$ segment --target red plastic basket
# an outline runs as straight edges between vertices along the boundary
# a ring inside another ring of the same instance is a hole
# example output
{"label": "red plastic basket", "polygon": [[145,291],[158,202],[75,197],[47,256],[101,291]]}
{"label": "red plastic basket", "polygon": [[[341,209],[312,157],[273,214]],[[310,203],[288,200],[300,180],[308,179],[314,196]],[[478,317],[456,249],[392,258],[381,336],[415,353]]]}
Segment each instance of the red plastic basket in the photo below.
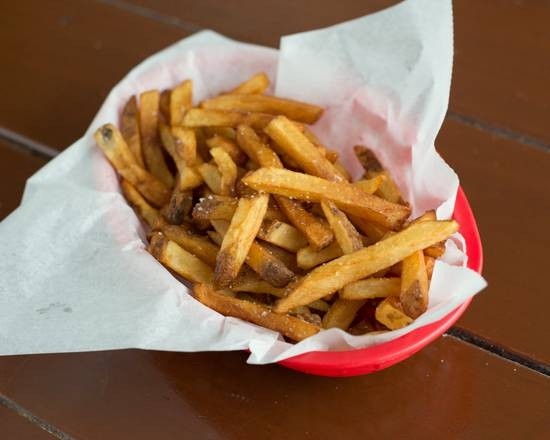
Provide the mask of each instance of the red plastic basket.
{"label": "red plastic basket", "polygon": [[[310,374],[335,377],[352,376],[371,373],[388,367],[409,357],[443,334],[447,329],[453,325],[468,307],[470,299],[439,321],[425,326],[392,341],[363,349],[334,352],[311,352],[293,357],[280,362],[285,367]],[[475,219],[468,201],[461,187],[459,187],[453,217],[460,225],[460,231],[466,242],[468,258],[468,267],[481,273],[483,259],[481,242]]]}

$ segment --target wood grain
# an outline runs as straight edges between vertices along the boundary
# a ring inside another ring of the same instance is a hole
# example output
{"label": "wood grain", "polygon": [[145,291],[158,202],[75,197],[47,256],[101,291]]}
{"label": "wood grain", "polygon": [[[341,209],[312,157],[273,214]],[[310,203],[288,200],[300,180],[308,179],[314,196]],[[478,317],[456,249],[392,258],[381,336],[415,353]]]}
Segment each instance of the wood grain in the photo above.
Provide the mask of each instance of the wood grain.
{"label": "wood grain", "polygon": [[171,439],[176,438],[237,439],[360,438],[377,435],[381,438],[399,438],[406,432],[408,438],[542,438],[546,427],[549,404],[550,382],[543,376],[447,336],[438,340],[407,361],[375,374],[347,379],[329,379],[301,374],[275,366],[252,366],[244,363],[247,354],[241,352],[188,354],[139,351],[135,350],[79,354],[0,357],[0,390],[45,418],[75,438],[94,438]]}
{"label": "wood grain", "polygon": [[0,437],[6,439],[29,440],[53,440],[55,437],[43,430],[38,426],[12,410],[4,406],[0,402]]}

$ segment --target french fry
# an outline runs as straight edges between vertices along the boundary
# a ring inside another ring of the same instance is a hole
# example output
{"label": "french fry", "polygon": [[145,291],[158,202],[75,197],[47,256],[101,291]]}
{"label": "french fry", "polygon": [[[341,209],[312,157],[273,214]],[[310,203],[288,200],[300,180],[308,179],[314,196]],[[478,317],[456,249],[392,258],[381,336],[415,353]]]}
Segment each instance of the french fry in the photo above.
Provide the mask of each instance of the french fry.
{"label": "french fry", "polygon": [[382,166],[372,151],[362,146],[355,146],[354,149],[356,155],[365,170],[366,177],[370,178],[374,178],[378,176],[383,176],[384,180],[379,189],[375,194],[393,203],[397,203],[401,204],[405,203],[400,191],[395,182],[390,175],[388,171],[384,170]]}
{"label": "french fry", "polygon": [[[263,279],[275,287],[285,287],[290,281],[294,279],[295,275],[285,264],[263,246],[254,241],[251,245],[245,261],[247,265],[251,268]],[[223,221],[213,220],[212,224],[218,233],[224,236],[228,228],[228,224]]]}
{"label": "french fry", "polygon": [[321,264],[339,257],[343,255],[342,249],[336,241],[323,249],[317,250],[311,246],[303,248],[297,251],[296,255],[298,267],[302,269],[310,269]]}
{"label": "french fry", "polygon": [[[298,271],[298,267],[296,263],[296,254],[286,250],[280,247],[267,242],[261,241],[261,247],[263,248],[271,255],[282,262],[289,270],[295,273]],[[259,240],[257,243],[260,244]]]}
{"label": "french fry", "polygon": [[306,126],[301,124],[300,123],[299,127],[302,132],[307,139],[319,149],[322,153],[330,162],[334,164],[339,158],[339,154],[336,152],[325,147],[315,134]]}
{"label": "french fry", "polygon": [[140,218],[141,218],[153,229],[162,224],[164,221],[158,210],[152,207],[134,187],[127,180],[123,179],[121,181],[121,188],[124,195],[129,204],[136,210]]}
{"label": "french fry", "polygon": [[136,160],[116,127],[111,124],[105,124],[96,131],[94,135],[97,144],[102,150],[109,161],[120,175],[136,188],[143,196],[144,198],[155,206],[160,207],[166,204],[170,198],[170,191],[162,182],[158,180],[151,174],[137,164]]}
{"label": "french fry", "polygon": [[258,238],[278,246],[291,252],[295,252],[304,247],[307,246],[307,241],[303,235],[294,227],[286,223],[276,220],[274,221],[264,221],[258,233]]}
{"label": "french fry", "polygon": [[185,80],[173,89],[170,96],[170,125],[175,126],[182,125],[185,112],[192,107],[192,95],[193,85],[191,80]]}
{"label": "french fry", "polygon": [[431,280],[435,264],[435,258],[430,256],[425,255],[425,263],[428,280]]}
{"label": "french fry", "polygon": [[362,218],[353,215],[349,215],[349,218],[352,222],[362,233],[366,234],[369,240],[376,242],[382,239],[387,233],[388,229]]}
{"label": "french fry", "polygon": [[215,278],[216,285],[220,287],[226,287],[237,277],[238,273],[248,254],[260,227],[267,209],[269,196],[265,195],[259,195],[252,198],[241,198],[239,202],[228,229],[224,236],[216,261]]}
{"label": "french fry", "polygon": [[175,148],[178,158],[188,166],[194,166],[197,161],[197,145],[196,134],[194,130],[177,126],[173,126],[170,131],[175,142]]}
{"label": "french fry", "polygon": [[[306,237],[311,246],[317,249],[320,249],[328,245],[333,239],[333,235],[330,229],[314,216],[308,212],[297,202],[284,197],[276,196],[275,200],[290,222]],[[249,127],[245,125],[239,125],[237,129],[237,141],[245,153],[254,161],[264,167],[282,168],[282,164],[276,153],[260,140],[256,133]]]}
{"label": "french fry", "polygon": [[340,297],[345,299],[354,300],[378,298],[384,298],[390,296],[400,296],[401,280],[398,278],[375,278],[373,277],[351,283],[345,286],[340,292]]}
{"label": "french fry", "polygon": [[348,219],[345,214],[336,207],[334,203],[323,201],[321,203],[321,207],[334,233],[336,240],[344,254],[349,254],[355,252],[363,247],[362,238],[353,225]]}
{"label": "french fry", "polygon": [[400,300],[405,313],[412,318],[416,318],[426,311],[428,304],[428,279],[425,264],[424,255],[422,250],[418,250],[404,259],[402,263]]}
{"label": "french fry", "polygon": [[303,170],[312,175],[333,181],[340,181],[344,180],[334,166],[314,145],[301,131],[294,123],[284,116],[278,116],[269,123],[264,130],[270,138],[274,140],[280,148],[294,160]]}
{"label": "french fry", "polygon": [[162,208],[161,212],[168,223],[176,225],[181,224],[192,209],[193,201],[193,196],[192,191],[186,190],[182,190],[177,186],[175,186],[172,193],[169,203]]}
{"label": "french fry", "polygon": [[235,192],[235,185],[237,178],[237,167],[234,161],[232,160],[230,155],[221,147],[211,148],[210,152],[217,166],[221,176],[220,187],[220,195],[233,196]]}
{"label": "french fry", "polygon": [[[443,241],[438,243],[437,243],[424,250],[424,254],[429,257],[438,258],[442,256],[445,252],[445,242]],[[429,210],[417,218],[412,221],[411,224],[417,223],[423,221],[436,220],[436,214],[435,210]]]}
{"label": "french fry", "polygon": [[157,231],[152,234],[148,250],[157,260],[167,267],[171,269],[179,275],[192,282],[199,283],[213,283],[213,269],[201,260],[172,241],[166,238],[162,233]]}
{"label": "french fry", "polygon": [[405,206],[392,203],[367,193],[347,182],[333,182],[317,177],[282,169],[270,168],[262,168],[244,177],[242,181],[247,185],[256,190],[289,197],[293,197],[316,202],[326,200],[334,202],[340,209],[351,214],[370,220],[390,229],[398,229],[410,213],[410,209]]}
{"label": "french fry", "polygon": [[391,296],[384,299],[376,308],[375,315],[376,320],[384,325],[391,330],[395,330],[409,325],[414,320],[406,315],[403,310],[402,306],[398,297]]}
{"label": "french fry", "polygon": [[314,123],[319,119],[323,112],[322,108],[317,106],[297,101],[258,94],[250,95],[226,94],[202,102],[201,107],[206,109],[229,110],[247,112],[258,112],[276,115],[284,115],[293,120],[310,124]]}
{"label": "french fry", "polygon": [[213,268],[215,267],[217,254],[219,250],[219,247],[212,243],[206,237],[196,234],[190,226],[185,224],[177,225],[172,225],[164,224],[159,228],[168,239],[176,243],[184,249],[199,258]]}
{"label": "french fry", "polygon": [[209,163],[203,163],[196,168],[198,172],[208,187],[213,193],[217,194],[221,194],[222,190],[222,178],[216,166]]}
{"label": "french fry", "polygon": [[216,292],[211,287],[206,284],[196,284],[193,289],[195,296],[200,302],[224,315],[236,317],[270,329],[279,332],[290,339],[295,341],[299,341],[315,334],[320,331],[319,327],[303,320],[292,316],[273,313],[269,307],[254,303],[249,301],[241,300]]}
{"label": "french fry", "polygon": [[382,175],[379,175],[375,177],[370,179],[364,179],[354,182],[353,185],[361,189],[361,190],[370,194],[374,194],[378,190],[382,184],[386,179],[386,177]]}
{"label": "french fry", "polygon": [[322,323],[324,328],[339,328],[343,330],[347,330],[355,318],[359,310],[366,302],[366,300],[351,300],[340,298],[338,298],[330,307],[327,313],[324,315]]}
{"label": "french fry", "polygon": [[168,168],[164,159],[158,136],[157,129],[159,121],[159,93],[156,89],[140,94],[139,114],[143,157],[146,167],[153,175],[167,186],[172,188],[174,181],[173,177]]}
{"label": "french fry", "polygon": [[204,132],[206,138],[208,139],[217,135],[226,139],[232,140],[232,141],[236,139],[236,133],[235,128],[230,127],[214,126],[206,126],[202,128]]}
{"label": "french fry", "polygon": [[170,100],[171,90],[167,89],[160,92],[159,103],[159,112],[158,119],[160,123],[168,124],[170,121]]}
{"label": "french fry", "polygon": [[453,220],[443,221],[425,222],[413,225],[373,245],[353,253],[338,258],[315,269],[302,278],[286,298],[281,299],[277,304],[275,310],[280,313],[284,313],[297,306],[304,305],[338,290],[350,283],[365,278],[402,260],[416,251],[421,250],[448,237],[458,229],[457,223]]}
{"label": "french fry", "polygon": [[139,122],[137,100],[135,96],[132,96],[126,103],[122,111],[120,126],[121,126],[120,130],[122,135],[134,157],[136,160],[137,164],[144,168],[145,167],[143,159],[141,144]]}
{"label": "french fry", "polygon": [[237,207],[238,201],[236,198],[223,196],[212,195],[199,199],[198,203],[194,206],[192,214],[193,218],[197,220],[226,220],[230,221]]}
{"label": "french fry", "polygon": [[235,163],[240,166],[245,164],[247,160],[246,154],[237,146],[235,142],[231,140],[216,134],[208,139],[207,139],[206,143],[210,149],[217,148],[221,148],[227,152]]}
{"label": "french fry", "polygon": [[202,108],[192,108],[186,112],[183,121],[183,125],[187,127],[235,127],[241,124],[246,124],[258,129],[263,129],[273,118],[273,116],[265,113],[243,113],[235,111],[221,110]]}
{"label": "french fry", "polygon": [[254,75],[247,80],[240,84],[229,93],[233,94],[262,94],[269,87],[270,83],[269,79],[263,71]]}

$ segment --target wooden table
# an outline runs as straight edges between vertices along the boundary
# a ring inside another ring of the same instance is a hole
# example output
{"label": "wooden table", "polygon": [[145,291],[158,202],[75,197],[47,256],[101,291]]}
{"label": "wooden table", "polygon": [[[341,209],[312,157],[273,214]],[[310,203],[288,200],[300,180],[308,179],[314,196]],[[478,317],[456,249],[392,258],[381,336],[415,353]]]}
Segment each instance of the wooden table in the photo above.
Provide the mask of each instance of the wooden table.
{"label": "wooden table", "polygon": [[[547,438],[550,433],[550,329],[547,316],[550,305],[545,269],[550,243],[550,132],[548,116],[550,112],[550,27],[550,3],[538,2],[455,0],[455,46],[456,50],[450,109],[437,143],[440,152],[458,173],[477,217],[485,249],[485,275],[490,284],[449,333],[401,364],[372,375],[346,379],[329,379],[303,375],[275,366],[246,366],[241,352],[190,354],[131,350],[93,353],[0,357],[0,438],[154,439],[199,438],[357,438],[368,435],[396,438]],[[1,87],[0,120],[0,219],[18,205],[26,179],[58,152],[80,137],[111,87],[133,66],[150,54],[198,30],[208,27],[240,40],[276,46],[281,35],[328,25],[372,12],[396,2],[388,0],[292,1],[140,0],[56,1],[21,0],[5,4],[0,18]]]}

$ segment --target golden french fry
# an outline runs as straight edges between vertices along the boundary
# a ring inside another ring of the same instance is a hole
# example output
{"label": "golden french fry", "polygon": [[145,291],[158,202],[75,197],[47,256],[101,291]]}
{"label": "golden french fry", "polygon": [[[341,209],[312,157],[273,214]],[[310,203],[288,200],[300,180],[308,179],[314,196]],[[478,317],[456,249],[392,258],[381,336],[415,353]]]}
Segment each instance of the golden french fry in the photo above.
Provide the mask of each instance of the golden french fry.
{"label": "golden french fry", "polygon": [[255,190],[317,202],[325,200],[334,202],[338,207],[344,211],[369,220],[388,228],[399,229],[411,211],[408,207],[390,202],[367,193],[347,182],[333,182],[317,177],[284,169],[268,168],[262,168],[244,177],[241,181]]}
{"label": "golden french fry", "polygon": [[303,235],[294,227],[286,223],[276,220],[274,221],[264,221],[258,233],[258,238],[278,246],[291,252],[295,252],[301,248],[307,246],[307,241]]}
{"label": "golden french fry", "polygon": [[270,83],[269,79],[263,71],[254,75],[245,81],[235,88],[229,93],[233,94],[262,94],[269,87]]}
{"label": "golden french fry", "polygon": [[171,269],[179,275],[192,282],[213,283],[213,269],[201,260],[172,241],[166,238],[163,233],[157,231],[152,234],[148,250],[157,260],[167,267]]}
{"label": "golden french fry", "polygon": [[401,204],[405,203],[400,191],[395,182],[392,178],[388,171],[384,170],[382,166],[372,151],[363,146],[355,146],[354,149],[356,155],[365,170],[365,176],[371,179],[379,176],[383,176],[384,180],[375,194],[391,202]]}
{"label": "golden french fry", "polygon": [[[270,254],[282,262],[288,269],[294,273],[298,271],[298,267],[296,263],[296,254],[288,251],[280,247],[267,242],[261,242],[261,248],[263,248]],[[267,215],[265,219],[267,220]],[[259,244],[260,242],[256,242]]]}
{"label": "golden french fry", "polygon": [[236,139],[236,133],[235,129],[231,127],[213,126],[206,126],[202,128],[207,139],[216,136],[216,135],[233,141]]}
{"label": "golden french fry", "polygon": [[266,306],[244,300],[240,300],[214,291],[211,286],[204,284],[196,284],[193,289],[195,296],[200,302],[224,315],[236,317],[270,329],[279,332],[285,336],[295,341],[299,341],[320,331],[319,327],[303,320],[292,316],[273,313],[271,309]]}
{"label": "golden french fry", "polygon": [[216,285],[222,287],[226,287],[237,277],[238,273],[248,254],[260,227],[267,209],[269,198],[267,195],[259,195],[252,198],[241,198],[239,202],[228,229],[224,236],[217,258],[216,264],[215,277]]}
{"label": "golden french fry", "polygon": [[429,256],[425,255],[425,263],[428,280],[431,280],[435,264],[435,262],[436,258]]}
{"label": "golden french fry", "polygon": [[389,329],[394,330],[407,326],[414,320],[406,315],[403,310],[399,298],[394,296],[391,296],[384,299],[376,308],[375,315],[376,320],[384,325]]}
{"label": "golden french fry", "polygon": [[198,172],[208,187],[213,193],[217,194],[221,194],[222,190],[222,178],[216,166],[209,163],[203,163],[196,168]]}
{"label": "golden french fry", "polygon": [[[284,197],[276,196],[275,200],[290,222],[306,237],[311,246],[317,249],[320,249],[328,245],[333,239],[333,235],[330,229],[317,218],[308,212],[297,202]],[[263,142],[262,142],[253,129],[245,125],[239,125],[237,129],[237,141],[245,153],[255,162],[264,167],[282,168],[283,166],[277,154]]]}
{"label": "golden french fry", "polygon": [[158,117],[159,123],[170,124],[170,98],[171,92],[168,88],[160,93],[159,104],[159,113]]}
{"label": "golden french fry", "polygon": [[375,278],[373,277],[351,283],[345,286],[340,292],[340,297],[345,299],[354,300],[377,298],[384,298],[390,296],[400,296],[401,280],[398,278]]}
{"label": "golden french fry", "polygon": [[178,225],[173,225],[163,224],[160,228],[164,235],[170,240],[176,243],[184,249],[197,257],[212,267],[215,267],[217,252],[218,254],[219,247],[209,241],[206,237],[196,234],[189,225],[184,224]]}
{"label": "golden french fry", "polygon": [[246,124],[258,129],[263,129],[273,118],[273,116],[265,113],[243,113],[235,111],[208,109],[206,108],[192,108],[185,113],[183,125],[187,127],[235,127],[241,124]]}
{"label": "golden french fry", "polygon": [[152,207],[134,187],[127,180],[123,179],[121,181],[121,188],[124,195],[129,204],[135,209],[140,217],[153,229],[162,224],[164,221],[158,210]]}
{"label": "golden french fry", "polygon": [[385,176],[380,175],[370,179],[364,179],[354,182],[353,185],[370,194],[374,194],[380,187],[385,180]]}
{"label": "golden french fry", "polygon": [[342,249],[336,241],[321,250],[317,250],[311,246],[303,248],[297,251],[296,255],[298,267],[306,270],[339,257],[343,255]]}
{"label": "golden french fry", "polygon": [[355,318],[359,310],[366,302],[366,300],[351,300],[339,298],[330,306],[328,311],[323,318],[323,328],[339,328],[343,330],[347,330]]}
{"label": "golden french fry", "polygon": [[145,168],[143,157],[141,144],[139,122],[137,100],[135,96],[132,96],[126,103],[122,111],[120,124],[121,126],[120,130],[122,135],[134,157],[138,165]]}
{"label": "golden french fry", "polygon": [[207,139],[206,143],[210,149],[217,148],[221,148],[225,150],[231,157],[235,164],[240,165],[244,165],[248,159],[245,153],[239,148],[235,142],[229,139],[216,134],[208,139]]}
{"label": "golden french fry", "polygon": [[185,112],[192,107],[192,95],[193,85],[191,80],[185,80],[173,89],[170,96],[170,125],[175,126],[182,125]]}
{"label": "golden french fry", "polygon": [[153,175],[167,186],[172,188],[174,181],[173,177],[168,168],[164,159],[157,130],[159,122],[159,93],[156,89],[140,94],[139,114],[143,157],[146,167]]}
{"label": "golden french fry", "polygon": [[197,162],[197,145],[196,134],[194,130],[178,126],[174,126],[170,130],[174,140],[178,158],[188,166],[194,166]]}
{"label": "golden french fry", "polygon": [[200,199],[199,199],[198,203],[194,206],[192,215],[195,220],[226,220],[230,221],[237,207],[238,201],[236,198],[223,196],[211,195]]}
{"label": "golden french fry", "polygon": [[428,304],[428,279],[425,264],[424,255],[422,250],[418,250],[404,259],[402,263],[400,300],[405,313],[412,318],[416,318],[426,311]]}
{"label": "golden french fry", "polygon": [[366,234],[369,240],[374,243],[380,240],[388,233],[388,229],[364,219],[353,215],[349,215],[349,218],[352,222],[362,233]]}
{"label": "golden french fry", "polygon": [[340,181],[344,180],[334,166],[319,150],[301,131],[294,123],[284,116],[278,116],[269,123],[264,130],[270,138],[274,140],[280,148],[294,160],[303,170],[312,175],[333,181]]}
{"label": "golden french fry", "polygon": [[425,222],[413,225],[373,245],[353,253],[338,258],[315,269],[301,279],[287,298],[280,299],[275,309],[277,312],[284,313],[297,306],[304,305],[338,290],[351,283],[367,277],[400,261],[415,252],[447,238],[459,228],[454,220],[444,221]]}
{"label": "golden french fry", "polygon": [[310,124],[314,123],[319,119],[323,112],[322,108],[317,106],[292,100],[257,94],[251,95],[226,94],[201,102],[201,108],[208,109],[227,110],[247,112],[258,112],[276,115],[284,115],[293,120]]}
{"label": "golden french fry", "polygon": [[[285,287],[290,281],[294,279],[295,275],[282,261],[265,247],[254,241],[251,245],[245,261],[247,265],[251,268],[263,279],[275,287]],[[223,236],[227,232],[228,224],[223,221],[217,220],[212,220],[211,222],[217,232]]]}
{"label": "golden french fry", "polygon": [[102,150],[109,161],[120,175],[136,188],[143,196],[147,200],[155,206],[160,207],[166,204],[170,198],[170,191],[162,182],[158,180],[151,174],[137,164],[136,160],[116,127],[111,124],[105,124],[95,132],[94,137],[98,145]]}
{"label": "golden french fry", "polygon": [[175,186],[172,193],[169,203],[162,208],[161,212],[168,223],[178,225],[182,223],[187,215],[189,214],[192,208],[193,200],[193,195],[192,191],[186,190],[182,190],[177,186]]}
{"label": "golden french fry", "polygon": [[298,126],[303,133],[306,138],[318,148],[321,152],[330,162],[335,163],[339,158],[339,154],[335,151],[327,149],[312,131],[305,125],[299,124]]}
{"label": "golden french fry", "polygon": [[211,148],[210,152],[217,166],[221,176],[220,187],[220,195],[233,196],[235,192],[235,185],[237,178],[237,167],[234,161],[232,160],[230,155],[221,147]]}
{"label": "golden french fry", "polygon": [[338,209],[334,203],[323,201],[321,203],[321,207],[339,245],[344,254],[350,254],[362,248],[363,246],[362,238],[353,225],[348,219],[344,213]]}
{"label": "golden french fry", "polygon": [[[445,242],[441,242],[435,244],[424,250],[424,254],[429,257],[438,258],[442,256],[445,252]],[[424,221],[436,220],[436,214],[435,210],[431,210],[426,212],[419,217],[413,220],[411,223],[412,224]],[[433,263],[432,268],[433,270]]]}

